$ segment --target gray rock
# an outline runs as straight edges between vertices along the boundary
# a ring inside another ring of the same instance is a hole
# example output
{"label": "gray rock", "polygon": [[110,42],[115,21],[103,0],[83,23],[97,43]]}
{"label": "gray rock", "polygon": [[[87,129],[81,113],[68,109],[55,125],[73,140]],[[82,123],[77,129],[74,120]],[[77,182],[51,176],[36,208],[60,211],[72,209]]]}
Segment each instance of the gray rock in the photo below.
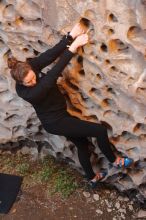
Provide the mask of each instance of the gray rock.
{"label": "gray rock", "polygon": [[103,213],[103,211],[99,209],[98,210],[97,208],[96,213],[102,215]]}
{"label": "gray rock", "polygon": [[105,201],[105,202],[108,208],[111,208],[112,207],[112,203],[107,200],[106,198]]}
{"label": "gray rock", "polygon": [[38,159],[38,149],[34,147],[32,148],[30,148],[30,153],[32,157],[32,160],[35,161]]}
{"label": "gray rock", "polygon": [[25,146],[21,148],[20,152],[24,155],[30,154],[30,150],[28,146]]}
{"label": "gray rock", "polygon": [[121,208],[117,210],[120,212],[123,213],[127,214],[126,213],[126,209],[125,208]]}
{"label": "gray rock", "polygon": [[121,213],[121,218],[124,219],[125,219],[125,217],[123,213]]}
{"label": "gray rock", "polygon": [[90,193],[85,191],[84,190],[83,195],[87,198],[91,197],[90,196]]}
{"label": "gray rock", "polygon": [[120,204],[121,203],[117,202],[116,201],[115,206],[118,210],[120,208]]}
{"label": "gray rock", "polygon": [[112,212],[112,209],[108,208],[107,209],[108,212]]}
{"label": "gray rock", "polygon": [[130,204],[128,204],[128,207],[130,211],[133,211],[133,206]]}
{"label": "gray rock", "polygon": [[139,210],[138,214],[137,212],[137,218],[142,218],[142,219],[146,218],[146,211],[142,210]]}
{"label": "gray rock", "polygon": [[98,194],[94,194],[93,197],[95,201],[98,201],[100,198]]}

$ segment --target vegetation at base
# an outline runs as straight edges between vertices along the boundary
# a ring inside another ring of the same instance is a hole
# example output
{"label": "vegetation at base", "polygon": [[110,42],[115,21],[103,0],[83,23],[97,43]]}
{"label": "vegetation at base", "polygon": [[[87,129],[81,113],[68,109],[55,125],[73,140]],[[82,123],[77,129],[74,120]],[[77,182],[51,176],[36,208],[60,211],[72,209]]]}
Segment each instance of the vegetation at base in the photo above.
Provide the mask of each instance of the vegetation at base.
{"label": "vegetation at base", "polygon": [[52,156],[48,156],[42,161],[43,160],[32,161],[30,157],[31,156],[21,155],[20,153],[12,154],[8,153],[8,155],[6,151],[0,155],[0,168],[2,173],[6,173],[11,174],[20,175],[24,177],[22,187],[23,189],[39,184],[43,185],[43,187],[47,194],[51,195],[58,194],[63,198],[66,198],[70,196],[79,186],[77,182],[73,171],[66,165],[62,163],[58,163]]}
{"label": "vegetation at base", "polygon": [[67,198],[78,186],[77,182],[76,182],[74,177],[69,174],[66,170],[60,169],[57,174],[54,182],[54,186],[52,191],[51,192],[53,193],[57,192],[61,193],[64,198]]}
{"label": "vegetation at base", "polygon": [[27,174],[29,170],[29,164],[27,163],[21,163],[23,164],[18,164],[16,168],[16,170],[19,174],[23,175],[27,175]]}

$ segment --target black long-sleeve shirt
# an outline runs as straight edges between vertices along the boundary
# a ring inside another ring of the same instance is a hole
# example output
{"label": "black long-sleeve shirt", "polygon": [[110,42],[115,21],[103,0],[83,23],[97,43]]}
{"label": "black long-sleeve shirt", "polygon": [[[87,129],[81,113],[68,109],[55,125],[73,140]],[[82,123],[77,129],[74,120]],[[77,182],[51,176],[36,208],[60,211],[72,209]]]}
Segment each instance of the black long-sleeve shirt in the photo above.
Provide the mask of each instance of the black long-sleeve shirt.
{"label": "black long-sleeve shirt", "polygon": [[[46,52],[42,53],[37,57],[29,59],[28,60],[28,61],[36,75],[37,81],[36,85],[31,87],[26,86],[16,83],[16,91],[18,95],[19,96],[30,103],[31,103],[35,110],[39,119],[44,125],[55,121],[60,118],[64,115],[67,114],[66,107],[67,109],[66,102],[64,97],[60,92],[56,83],[58,78],[63,70],[71,59],[73,56],[75,54],[68,50],[67,45],[69,44],[69,40],[64,36],[61,41],[52,48],[47,50]],[[54,67],[40,78],[39,79],[39,74],[43,68],[44,68],[54,61],[59,55],[61,57],[60,58]]]}

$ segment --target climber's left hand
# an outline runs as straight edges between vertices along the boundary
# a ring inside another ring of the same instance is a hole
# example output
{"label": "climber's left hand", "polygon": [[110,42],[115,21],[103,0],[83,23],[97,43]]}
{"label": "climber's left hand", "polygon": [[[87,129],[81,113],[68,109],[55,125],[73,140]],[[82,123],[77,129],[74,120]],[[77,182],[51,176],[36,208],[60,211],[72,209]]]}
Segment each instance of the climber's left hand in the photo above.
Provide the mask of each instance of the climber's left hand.
{"label": "climber's left hand", "polygon": [[80,35],[85,33],[85,30],[80,23],[79,23],[75,24],[75,25],[70,32],[70,34],[73,38],[74,39]]}

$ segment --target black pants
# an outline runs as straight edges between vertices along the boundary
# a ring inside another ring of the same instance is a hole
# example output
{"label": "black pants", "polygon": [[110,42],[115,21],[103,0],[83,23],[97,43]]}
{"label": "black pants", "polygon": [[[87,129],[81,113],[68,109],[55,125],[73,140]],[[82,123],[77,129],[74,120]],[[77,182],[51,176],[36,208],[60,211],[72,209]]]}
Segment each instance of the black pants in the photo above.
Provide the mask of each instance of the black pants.
{"label": "black pants", "polygon": [[95,175],[92,168],[90,161],[90,151],[88,147],[89,143],[87,137],[96,137],[97,139],[98,145],[103,154],[105,155],[110,162],[114,162],[116,158],[111,147],[111,145],[108,138],[107,131],[107,130],[103,125],[79,119],[70,115],[68,115],[54,123],[49,124],[45,124],[44,127],[47,132],[57,135],[65,136],[66,137],[74,143],[78,150],[78,154],[79,160],[86,174],[89,179],[93,178]]}

